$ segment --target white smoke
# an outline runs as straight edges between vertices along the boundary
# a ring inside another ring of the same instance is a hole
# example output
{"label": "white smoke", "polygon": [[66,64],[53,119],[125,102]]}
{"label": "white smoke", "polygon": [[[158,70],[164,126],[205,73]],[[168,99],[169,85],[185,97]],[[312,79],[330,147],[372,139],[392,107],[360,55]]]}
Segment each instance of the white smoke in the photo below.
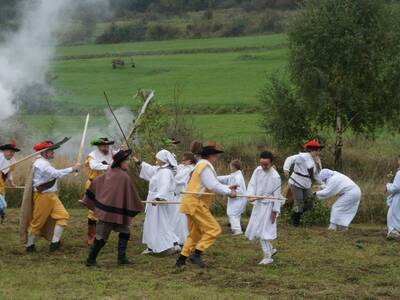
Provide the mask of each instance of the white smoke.
{"label": "white smoke", "polygon": [[20,8],[21,12],[21,23],[17,31],[9,34],[4,43],[0,45],[0,120],[3,120],[13,115],[17,109],[15,102],[15,98],[18,92],[35,84],[46,85],[46,78],[48,71],[50,62],[54,55],[57,42],[57,34],[63,25],[67,24],[70,16],[74,13],[74,8],[78,5],[85,4],[88,9],[90,4],[96,5],[105,3],[105,0],[39,0],[31,1],[25,0]]}

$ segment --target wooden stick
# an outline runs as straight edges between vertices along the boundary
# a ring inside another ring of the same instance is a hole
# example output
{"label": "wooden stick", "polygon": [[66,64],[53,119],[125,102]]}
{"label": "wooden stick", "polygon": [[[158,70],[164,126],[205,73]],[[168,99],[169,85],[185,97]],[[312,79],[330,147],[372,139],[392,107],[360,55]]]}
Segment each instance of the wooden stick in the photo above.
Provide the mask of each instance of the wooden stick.
{"label": "wooden stick", "polygon": [[[80,146],[78,153],[77,160],[76,162],[79,163],[83,162],[82,161],[84,149],[86,136],[87,134],[88,125],[90,116],[88,112],[86,118],[83,133]],[[78,175],[78,171],[77,170],[74,174],[74,176],[76,176]]]}
{"label": "wooden stick", "polygon": [[4,187],[7,189],[23,189],[26,187],[22,186],[17,186],[13,187],[9,186]]}
{"label": "wooden stick", "polygon": [[[254,198],[258,200],[261,199],[278,200],[285,201],[288,199],[281,197],[277,198],[279,197],[265,196],[246,195],[240,195],[240,194],[236,196],[242,198]],[[211,196],[215,195],[214,193],[200,192],[181,192],[181,194],[196,195],[200,195],[198,196],[204,195]]]}
{"label": "wooden stick", "polygon": [[141,203],[148,204],[146,203],[153,204],[181,204],[181,202],[173,201],[141,201]]}
{"label": "wooden stick", "polygon": [[1,169],[0,170],[1,171],[3,171],[9,168],[25,161],[38,155],[43,152],[47,151],[48,149],[49,148],[44,148],[46,149],[43,149],[37,152],[32,153],[29,155],[19,160],[12,164],[11,164],[8,166]]}

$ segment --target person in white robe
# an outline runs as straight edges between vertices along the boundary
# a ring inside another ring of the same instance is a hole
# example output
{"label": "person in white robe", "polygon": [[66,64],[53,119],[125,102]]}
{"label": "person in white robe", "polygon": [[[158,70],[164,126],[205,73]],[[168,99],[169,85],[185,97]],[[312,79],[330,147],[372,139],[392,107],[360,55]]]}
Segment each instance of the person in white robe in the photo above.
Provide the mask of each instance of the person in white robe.
{"label": "person in white robe", "polygon": [[[235,235],[239,235],[243,234],[241,223],[241,216],[244,212],[246,208],[247,202],[247,197],[242,197],[232,198],[228,197],[227,208],[227,214],[232,234]],[[241,169],[241,164],[240,160],[233,160],[230,164],[231,175],[218,176],[218,180],[223,184],[230,186],[237,186],[237,190],[236,190],[239,195],[246,195],[246,186],[244,178]]]}
{"label": "person in white robe", "polygon": [[337,201],[331,206],[330,225],[328,229],[334,231],[338,230],[343,231],[347,230],[350,224],[354,218],[358,210],[361,198],[361,191],[358,185],[345,175],[339,172],[326,169],[320,171],[320,178],[324,185],[322,189],[313,194],[320,200],[324,200],[339,195]]}
{"label": "person in white robe", "polygon": [[[185,152],[183,155],[181,164],[178,165],[175,177],[176,185],[175,200],[179,203],[181,200],[182,193],[186,188],[187,184],[194,169],[197,160],[192,152]],[[188,224],[186,215],[180,212],[180,205],[169,205],[171,212],[171,217],[172,227],[174,232],[177,236],[179,245],[182,246],[185,242],[188,235]]]}
{"label": "person in white robe", "polygon": [[245,234],[249,240],[260,240],[261,247],[263,252],[263,259],[258,263],[261,265],[267,265],[273,263],[273,256],[278,251],[272,247],[271,241],[277,239],[277,217],[280,212],[281,203],[278,199],[281,198],[281,179],[279,174],[273,166],[273,154],[268,151],[263,151],[260,156],[260,165],[254,171],[248,185],[247,192],[248,196],[270,196],[277,199],[273,200],[264,199],[256,200],[249,198],[249,200],[253,205],[251,216]]}
{"label": "person in white robe", "polygon": [[388,229],[387,235],[388,239],[395,238],[400,240],[400,156],[398,160],[399,169],[395,175],[392,182],[386,184],[386,189],[388,193],[387,202],[388,207],[389,207],[387,215],[387,231]]}
{"label": "person in white robe", "polygon": [[[142,254],[155,254],[170,250],[174,252],[181,251],[178,242],[178,238],[174,232],[171,223],[171,211],[168,204],[158,204],[160,205],[147,204],[145,210],[145,218],[143,228],[143,237],[142,241],[147,247]],[[174,172],[177,166],[176,160],[173,154],[166,150],[161,150],[156,155],[156,167],[144,162],[140,162],[140,177],[149,182],[149,188],[147,201],[174,201],[176,188]],[[138,159],[134,158],[138,163]]]}
{"label": "person in white robe", "polygon": [[[321,161],[319,156],[321,151],[324,147],[315,139],[304,144],[305,152],[300,153],[289,157],[285,160],[283,168],[285,176],[288,178],[288,184],[293,196],[292,221],[293,226],[299,226],[303,213],[311,209],[313,205],[312,192],[311,188],[313,181],[319,182],[318,174],[322,168]],[[294,172],[290,173],[291,169]]]}

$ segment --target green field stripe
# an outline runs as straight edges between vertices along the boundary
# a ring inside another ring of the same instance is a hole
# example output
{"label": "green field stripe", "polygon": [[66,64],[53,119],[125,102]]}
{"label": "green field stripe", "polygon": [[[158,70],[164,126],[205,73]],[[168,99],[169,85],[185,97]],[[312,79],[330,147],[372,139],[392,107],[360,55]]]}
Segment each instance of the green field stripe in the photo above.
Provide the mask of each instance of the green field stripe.
{"label": "green field stripe", "polygon": [[92,59],[113,57],[136,56],[144,56],[167,55],[194,54],[213,53],[230,53],[234,52],[257,51],[263,51],[285,49],[289,46],[287,45],[289,44],[284,43],[271,46],[252,46],[221,48],[199,48],[189,49],[167,50],[145,51],[134,51],[116,52],[110,53],[88,54],[71,55],[59,56],[54,59],[56,60],[69,60]]}

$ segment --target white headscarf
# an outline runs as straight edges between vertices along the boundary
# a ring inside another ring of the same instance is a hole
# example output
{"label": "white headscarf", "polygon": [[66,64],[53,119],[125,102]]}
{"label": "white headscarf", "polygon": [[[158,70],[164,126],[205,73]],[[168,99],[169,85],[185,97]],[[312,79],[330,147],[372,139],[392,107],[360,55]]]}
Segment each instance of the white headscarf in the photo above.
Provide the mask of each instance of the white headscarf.
{"label": "white headscarf", "polygon": [[170,152],[167,150],[163,149],[156,154],[156,158],[161,161],[168,165],[172,166],[172,167],[176,168],[177,166],[178,165],[174,155]]}
{"label": "white headscarf", "polygon": [[335,174],[335,171],[333,171],[329,169],[322,169],[320,173],[319,172],[319,176],[320,180],[325,182],[331,177]]}

